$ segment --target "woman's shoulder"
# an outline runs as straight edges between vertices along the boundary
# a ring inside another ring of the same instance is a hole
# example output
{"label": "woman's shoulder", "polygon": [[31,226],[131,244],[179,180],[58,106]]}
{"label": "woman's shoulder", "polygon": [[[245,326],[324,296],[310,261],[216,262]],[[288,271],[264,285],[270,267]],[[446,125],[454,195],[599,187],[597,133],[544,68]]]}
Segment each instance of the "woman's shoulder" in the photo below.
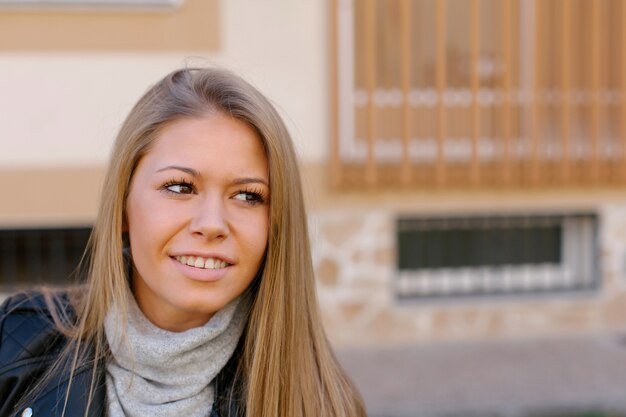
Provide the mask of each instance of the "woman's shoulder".
{"label": "woman's shoulder", "polygon": [[49,309],[45,298],[54,298],[66,302],[68,298],[68,293],[65,291],[39,290],[31,290],[18,292],[7,297],[0,306],[0,319],[10,314],[17,314],[27,312],[45,313]]}
{"label": "woman's shoulder", "polygon": [[51,309],[52,304],[67,317],[74,315],[66,292],[27,291],[15,294],[7,298],[0,307],[0,375],[7,366],[14,366],[31,358],[44,355],[51,352],[61,335],[56,326]]}
{"label": "woman's shoulder", "polygon": [[[64,402],[58,400],[67,394],[69,399],[67,416],[84,416],[89,397],[85,394],[86,390],[92,383],[93,361],[88,361],[88,365],[76,370],[73,379],[67,367],[61,364],[58,369],[54,368],[69,340],[61,329],[65,323],[70,324],[76,319],[69,293],[44,290],[21,293],[8,297],[0,307],[0,416],[16,415],[16,407],[36,385],[36,390],[23,406],[32,407],[36,415],[49,416],[61,415]],[[102,416],[104,400],[104,374],[99,374],[89,416]],[[48,373],[53,368],[54,372]]]}

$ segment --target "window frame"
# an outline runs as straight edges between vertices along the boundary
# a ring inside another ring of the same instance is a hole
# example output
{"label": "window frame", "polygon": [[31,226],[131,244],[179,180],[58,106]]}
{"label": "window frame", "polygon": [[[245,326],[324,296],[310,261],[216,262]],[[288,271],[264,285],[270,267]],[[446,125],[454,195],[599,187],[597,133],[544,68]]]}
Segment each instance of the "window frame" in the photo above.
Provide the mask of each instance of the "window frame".
{"label": "window frame", "polygon": [[482,296],[506,296],[571,293],[596,291],[601,286],[598,258],[598,216],[593,213],[567,213],[544,215],[533,214],[525,215],[472,216],[425,217],[403,216],[397,217],[395,233],[397,249],[396,253],[400,254],[400,231],[413,221],[413,227],[420,227],[424,230],[440,230],[461,225],[467,228],[480,228],[484,229],[522,225],[534,226],[560,224],[562,232],[560,240],[560,263],[534,263],[510,265],[483,265],[472,267],[404,268],[400,265],[399,254],[396,260],[396,277],[394,281],[395,293],[398,299],[425,299],[458,298]]}

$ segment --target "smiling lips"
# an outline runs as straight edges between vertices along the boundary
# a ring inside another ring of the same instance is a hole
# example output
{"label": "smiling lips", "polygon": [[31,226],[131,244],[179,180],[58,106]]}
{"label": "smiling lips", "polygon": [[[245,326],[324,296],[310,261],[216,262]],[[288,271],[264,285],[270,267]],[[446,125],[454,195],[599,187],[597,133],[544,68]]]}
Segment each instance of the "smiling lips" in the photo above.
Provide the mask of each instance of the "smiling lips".
{"label": "smiling lips", "polygon": [[207,258],[192,256],[175,256],[175,258],[179,263],[197,268],[210,269],[221,269],[226,267],[230,265],[230,264],[222,260],[215,258]]}

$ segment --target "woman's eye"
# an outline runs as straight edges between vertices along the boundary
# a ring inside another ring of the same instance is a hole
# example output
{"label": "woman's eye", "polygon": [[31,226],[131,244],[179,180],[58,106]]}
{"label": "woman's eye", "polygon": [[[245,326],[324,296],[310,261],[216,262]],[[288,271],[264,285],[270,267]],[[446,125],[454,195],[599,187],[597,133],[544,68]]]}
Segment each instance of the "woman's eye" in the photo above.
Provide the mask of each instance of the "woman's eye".
{"label": "woman's eye", "polygon": [[256,204],[261,203],[264,201],[262,196],[258,193],[242,191],[237,193],[234,197],[236,199],[242,201],[244,201],[253,205]]}
{"label": "woman's eye", "polygon": [[174,184],[170,184],[165,186],[165,190],[177,194],[189,194],[193,193],[193,189],[191,185],[182,183],[178,183]]}

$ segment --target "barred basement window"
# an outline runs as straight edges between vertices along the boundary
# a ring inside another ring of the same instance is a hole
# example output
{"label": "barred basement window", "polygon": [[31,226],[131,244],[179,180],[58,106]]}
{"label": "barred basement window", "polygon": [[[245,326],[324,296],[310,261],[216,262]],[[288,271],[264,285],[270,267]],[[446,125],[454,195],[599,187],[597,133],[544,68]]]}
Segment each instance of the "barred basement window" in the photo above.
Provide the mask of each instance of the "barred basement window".
{"label": "barred basement window", "polygon": [[58,286],[69,285],[70,277],[77,267],[85,249],[91,230],[90,228],[64,228],[62,229],[26,229],[0,230],[0,287],[2,291],[12,291],[27,288],[34,285],[46,284]]}
{"label": "barred basement window", "polygon": [[486,217],[441,218],[400,218],[397,222],[397,264],[399,275],[397,282],[397,294],[402,298],[535,293],[590,290],[599,287],[599,276],[596,262],[597,234],[597,217],[591,214],[570,215]]}

